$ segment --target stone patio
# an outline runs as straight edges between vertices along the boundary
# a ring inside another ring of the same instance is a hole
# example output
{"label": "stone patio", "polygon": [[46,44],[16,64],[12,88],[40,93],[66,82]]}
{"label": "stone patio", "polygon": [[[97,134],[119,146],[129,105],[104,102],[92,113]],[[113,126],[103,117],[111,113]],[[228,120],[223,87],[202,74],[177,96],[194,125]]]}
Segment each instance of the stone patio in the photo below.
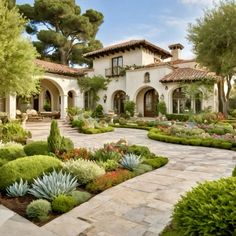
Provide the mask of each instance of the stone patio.
{"label": "stone patio", "polygon": [[[95,236],[149,236],[158,235],[170,220],[171,212],[173,206],[182,194],[201,181],[217,179],[221,177],[230,176],[233,168],[236,163],[236,153],[232,151],[200,147],[175,145],[154,141],[147,138],[147,132],[142,130],[124,129],[116,129],[116,132],[93,135],[86,135],[77,133],[76,129],[71,129],[68,125],[61,121],[59,122],[63,135],[72,139],[77,147],[90,147],[91,149],[99,147],[108,142],[117,141],[121,138],[125,138],[132,144],[146,145],[157,154],[169,157],[169,163],[164,167],[137,177],[121,184],[98,195],[64,215],[39,228],[28,221],[1,206],[0,211],[0,235],[9,236],[35,236],[39,235],[48,236],[76,236],[80,235]],[[26,128],[32,132],[34,140],[43,140],[48,136],[50,123],[28,123]]]}

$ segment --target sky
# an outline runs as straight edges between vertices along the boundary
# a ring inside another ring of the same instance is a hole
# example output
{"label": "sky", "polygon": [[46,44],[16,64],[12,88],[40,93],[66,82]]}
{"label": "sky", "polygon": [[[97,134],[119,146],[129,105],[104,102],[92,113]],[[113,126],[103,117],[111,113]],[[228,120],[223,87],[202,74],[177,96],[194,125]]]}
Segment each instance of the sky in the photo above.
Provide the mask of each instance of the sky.
{"label": "sky", "polygon": [[[216,0],[76,0],[77,4],[81,6],[82,12],[92,8],[103,13],[104,17],[104,22],[101,26],[97,35],[97,37],[103,44],[105,46],[133,39],[145,39],[163,48],[168,49],[168,45],[175,43],[182,43],[185,47],[182,53],[182,59],[190,59],[194,57],[191,49],[191,45],[187,39],[187,32],[188,24],[196,22],[196,19],[203,15],[204,10],[211,8]],[[33,4],[34,0],[17,0],[17,4]]]}

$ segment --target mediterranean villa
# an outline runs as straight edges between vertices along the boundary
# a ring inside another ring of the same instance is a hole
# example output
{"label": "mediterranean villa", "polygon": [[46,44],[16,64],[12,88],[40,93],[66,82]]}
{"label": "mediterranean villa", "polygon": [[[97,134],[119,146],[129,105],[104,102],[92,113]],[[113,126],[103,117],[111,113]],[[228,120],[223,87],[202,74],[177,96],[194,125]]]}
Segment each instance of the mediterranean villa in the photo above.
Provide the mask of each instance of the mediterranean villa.
{"label": "mediterranean villa", "polygon": [[87,93],[82,93],[76,81],[83,76],[88,76],[101,75],[110,79],[107,90],[99,91],[100,100],[98,103],[102,105],[106,113],[113,111],[117,114],[124,112],[124,101],[128,99],[135,102],[136,106],[136,113],[145,117],[151,117],[155,116],[157,103],[162,100],[167,104],[167,113],[182,113],[187,110],[198,112],[210,106],[213,111],[217,111],[218,107],[217,100],[217,89],[214,85],[214,91],[211,96],[204,100],[200,95],[203,91],[199,87],[199,97],[192,100],[185,97],[180,85],[204,78],[209,77],[210,73],[200,68],[194,60],[181,60],[180,54],[184,47],[180,44],[174,44],[169,46],[170,51],[161,48],[145,40],[133,40],[122,43],[103,48],[86,54],[84,56],[93,60],[93,69],[77,69],[54,63],[40,60],[35,62],[45,70],[45,75],[40,79],[41,87],[40,94],[32,97],[30,103],[26,108],[22,99],[14,95],[10,95],[0,99],[0,111],[7,112],[10,118],[15,118],[17,110],[23,111],[28,108],[33,109],[39,112],[45,112],[45,102],[50,106],[48,112],[58,112],[63,120],[67,115],[66,111],[69,106],[77,106],[83,108],[89,108],[89,97]]}

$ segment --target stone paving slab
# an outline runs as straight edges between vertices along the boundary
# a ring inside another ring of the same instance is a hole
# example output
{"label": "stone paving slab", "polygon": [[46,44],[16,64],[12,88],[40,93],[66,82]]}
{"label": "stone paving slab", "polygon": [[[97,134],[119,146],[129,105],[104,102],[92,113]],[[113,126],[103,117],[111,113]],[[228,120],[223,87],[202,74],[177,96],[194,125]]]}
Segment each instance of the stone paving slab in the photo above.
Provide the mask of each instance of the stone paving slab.
{"label": "stone paving slab", "polygon": [[[100,147],[105,143],[110,142],[117,141],[121,138],[127,139],[130,144],[144,145],[149,147],[154,153],[169,157],[169,162],[166,166],[156,170],[127,181],[94,197],[89,201],[81,205],[64,215],[55,219],[41,228],[34,226],[38,231],[34,236],[40,235],[40,230],[47,230],[41,235],[46,236],[49,231],[60,236],[157,236],[170,220],[171,212],[173,206],[184,192],[189,190],[199,182],[217,179],[221,177],[230,176],[233,168],[236,163],[236,152],[225,150],[202,147],[188,146],[184,146],[159,142],[147,138],[147,132],[142,130],[124,129],[116,129],[115,132],[93,135],[89,135],[79,134],[75,129],[71,129],[68,125],[60,121],[59,124],[63,135],[72,139],[76,147],[88,147],[92,149]],[[27,123],[27,129],[31,131],[33,136],[33,140],[46,140],[49,132],[49,128],[50,122],[46,123]],[[1,234],[3,229],[0,226],[0,235],[9,236],[22,235],[17,234],[17,228],[22,229],[21,224],[12,229],[10,227],[7,234]],[[10,221],[8,219],[3,226]],[[9,218],[6,214],[5,219]]]}

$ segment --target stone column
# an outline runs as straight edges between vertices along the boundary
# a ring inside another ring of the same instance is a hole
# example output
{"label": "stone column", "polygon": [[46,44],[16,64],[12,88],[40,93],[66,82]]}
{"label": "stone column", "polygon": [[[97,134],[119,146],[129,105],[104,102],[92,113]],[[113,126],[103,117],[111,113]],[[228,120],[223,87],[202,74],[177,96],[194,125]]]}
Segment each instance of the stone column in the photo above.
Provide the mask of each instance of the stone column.
{"label": "stone column", "polygon": [[60,108],[61,106],[60,114],[61,112],[61,117],[59,118],[64,119],[65,119],[67,115],[68,101],[68,95],[63,95],[59,96],[61,97],[61,103],[60,106],[61,104]]}
{"label": "stone column", "polygon": [[7,95],[6,98],[6,111],[8,115],[8,118],[11,119],[15,119],[16,117],[16,95]]}

